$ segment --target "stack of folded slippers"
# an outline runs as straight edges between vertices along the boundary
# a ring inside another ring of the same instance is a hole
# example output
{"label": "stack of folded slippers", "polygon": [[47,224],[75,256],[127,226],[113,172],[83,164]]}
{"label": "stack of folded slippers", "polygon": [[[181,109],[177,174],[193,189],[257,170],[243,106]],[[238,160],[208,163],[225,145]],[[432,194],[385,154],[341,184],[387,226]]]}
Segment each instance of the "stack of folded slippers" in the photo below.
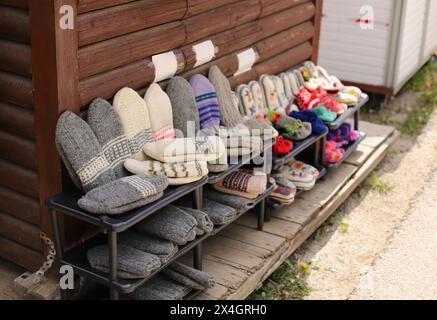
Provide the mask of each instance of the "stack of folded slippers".
{"label": "stack of folded slippers", "polygon": [[272,176],[275,180],[277,185],[283,186],[292,189],[297,189],[306,191],[311,190],[314,186],[316,182],[319,175],[319,171],[314,167],[303,162],[299,161],[293,159],[288,163],[280,167],[279,169],[272,173]]}
{"label": "stack of folded slippers", "polygon": [[252,200],[256,199],[259,195],[265,192],[267,187],[267,176],[264,172],[260,172],[255,170],[239,169],[212,185],[215,190],[228,195],[233,195],[241,197]]}
{"label": "stack of folded slippers", "polygon": [[342,159],[348,147],[360,138],[360,132],[352,129],[351,125],[348,123],[344,123],[337,129],[329,131],[325,147],[325,161],[328,163],[336,163]]}
{"label": "stack of folded slippers", "polygon": [[295,184],[290,181],[286,179],[279,179],[278,183],[275,178],[270,178],[271,182],[275,187],[273,192],[269,197],[269,199],[271,199],[283,205],[289,205],[293,203],[294,201],[297,190]]}

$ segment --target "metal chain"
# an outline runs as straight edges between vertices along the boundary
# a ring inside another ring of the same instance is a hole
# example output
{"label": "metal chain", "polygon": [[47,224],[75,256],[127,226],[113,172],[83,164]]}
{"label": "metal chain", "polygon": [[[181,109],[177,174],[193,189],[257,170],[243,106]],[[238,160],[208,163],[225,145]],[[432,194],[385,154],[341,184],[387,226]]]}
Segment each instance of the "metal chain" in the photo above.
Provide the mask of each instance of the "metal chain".
{"label": "metal chain", "polygon": [[40,237],[48,247],[49,249],[48,254],[45,261],[37,272],[32,282],[32,283],[27,292],[27,296],[28,295],[40,284],[43,279],[45,274],[52,266],[55,258],[56,252],[55,247],[53,242],[44,232],[40,232]]}

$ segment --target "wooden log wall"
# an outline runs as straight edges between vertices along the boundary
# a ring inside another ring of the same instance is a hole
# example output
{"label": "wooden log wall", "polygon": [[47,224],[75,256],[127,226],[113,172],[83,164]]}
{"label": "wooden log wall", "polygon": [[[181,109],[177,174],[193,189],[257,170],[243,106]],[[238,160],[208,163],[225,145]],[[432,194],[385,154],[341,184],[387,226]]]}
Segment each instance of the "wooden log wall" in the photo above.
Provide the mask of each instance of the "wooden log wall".
{"label": "wooden log wall", "polygon": [[[30,269],[38,268],[44,248],[38,238],[39,229],[50,233],[50,225],[44,202],[47,197],[60,191],[67,182],[54,143],[54,131],[59,114],[65,110],[76,112],[85,111],[89,103],[96,97],[111,99],[120,88],[128,85],[142,93],[153,80],[155,72],[152,60],[153,55],[173,50],[179,62],[178,74],[188,78],[197,73],[207,74],[209,67],[216,63],[229,78],[233,87],[257,79],[263,73],[276,74],[291,68],[308,59],[317,60],[319,24],[323,0],[62,0],[0,0],[0,123],[0,255]],[[218,49],[214,60],[194,69],[196,61],[192,46],[210,39]],[[238,68],[237,53],[252,47],[259,55],[259,59],[251,71],[233,77]],[[84,239],[84,227],[69,220],[60,222],[65,228],[64,237],[69,247]],[[74,10],[74,30],[61,30],[59,26],[60,7],[69,4]]]}

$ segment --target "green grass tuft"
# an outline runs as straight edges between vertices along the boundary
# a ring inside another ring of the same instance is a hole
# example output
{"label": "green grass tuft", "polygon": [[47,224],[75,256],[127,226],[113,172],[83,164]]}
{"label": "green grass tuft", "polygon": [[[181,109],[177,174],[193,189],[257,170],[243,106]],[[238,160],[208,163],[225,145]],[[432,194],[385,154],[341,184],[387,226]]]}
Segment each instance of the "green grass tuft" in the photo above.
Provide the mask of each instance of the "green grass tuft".
{"label": "green grass tuft", "polygon": [[365,186],[366,189],[377,192],[381,194],[385,194],[394,189],[394,185],[382,179],[376,172],[372,172],[372,174],[366,179]]}

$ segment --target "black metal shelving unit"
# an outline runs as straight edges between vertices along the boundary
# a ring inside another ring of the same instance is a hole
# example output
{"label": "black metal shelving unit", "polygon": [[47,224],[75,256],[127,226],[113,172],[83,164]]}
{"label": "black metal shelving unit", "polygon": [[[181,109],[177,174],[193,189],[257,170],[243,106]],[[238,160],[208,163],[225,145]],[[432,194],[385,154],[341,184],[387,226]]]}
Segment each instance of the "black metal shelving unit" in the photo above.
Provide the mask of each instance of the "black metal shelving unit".
{"label": "black metal shelving unit", "polygon": [[360,132],[360,137],[355,141],[345,148],[345,152],[343,156],[338,162],[332,163],[327,162],[325,165],[329,168],[332,169],[338,168],[358,147],[361,142],[362,141],[363,141],[366,135],[364,132]]}

